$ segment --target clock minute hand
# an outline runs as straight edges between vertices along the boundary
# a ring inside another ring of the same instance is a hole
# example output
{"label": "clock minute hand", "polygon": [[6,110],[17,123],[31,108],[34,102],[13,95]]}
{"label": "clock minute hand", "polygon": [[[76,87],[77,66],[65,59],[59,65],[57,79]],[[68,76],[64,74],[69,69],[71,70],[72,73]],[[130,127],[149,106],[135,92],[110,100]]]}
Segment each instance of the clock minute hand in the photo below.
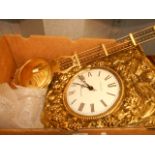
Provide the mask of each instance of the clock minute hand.
{"label": "clock minute hand", "polygon": [[78,83],[72,83],[76,85],[77,85],[88,88],[86,85]]}
{"label": "clock minute hand", "polygon": [[78,76],[78,77],[86,86],[89,90],[96,90],[92,87],[94,86],[89,85],[85,80],[84,76]]}

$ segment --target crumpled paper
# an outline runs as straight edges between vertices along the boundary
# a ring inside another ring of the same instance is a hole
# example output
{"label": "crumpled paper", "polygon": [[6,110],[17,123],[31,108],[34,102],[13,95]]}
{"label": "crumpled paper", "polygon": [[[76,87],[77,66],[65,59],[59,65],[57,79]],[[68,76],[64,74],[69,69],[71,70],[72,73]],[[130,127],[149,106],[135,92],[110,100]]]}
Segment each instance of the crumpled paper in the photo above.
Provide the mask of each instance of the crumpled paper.
{"label": "crumpled paper", "polygon": [[2,83],[4,84],[0,84],[0,128],[43,128],[43,126],[40,119],[41,115],[41,113],[44,103],[45,97],[47,90],[47,88],[30,88],[19,86],[16,85],[16,89],[11,88],[8,83]]}

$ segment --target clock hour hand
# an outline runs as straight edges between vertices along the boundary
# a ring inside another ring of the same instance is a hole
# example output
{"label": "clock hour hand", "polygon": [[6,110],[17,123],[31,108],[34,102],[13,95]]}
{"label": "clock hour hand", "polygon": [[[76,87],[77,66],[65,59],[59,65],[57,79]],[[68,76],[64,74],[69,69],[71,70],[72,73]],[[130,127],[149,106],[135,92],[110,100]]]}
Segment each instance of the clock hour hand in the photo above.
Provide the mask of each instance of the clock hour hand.
{"label": "clock hour hand", "polygon": [[88,88],[86,85],[78,83],[74,83],[72,84],[77,85]]}
{"label": "clock hour hand", "polygon": [[89,85],[85,80],[84,76],[78,76],[78,77],[86,86],[89,90],[96,90],[92,87],[94,86]]}

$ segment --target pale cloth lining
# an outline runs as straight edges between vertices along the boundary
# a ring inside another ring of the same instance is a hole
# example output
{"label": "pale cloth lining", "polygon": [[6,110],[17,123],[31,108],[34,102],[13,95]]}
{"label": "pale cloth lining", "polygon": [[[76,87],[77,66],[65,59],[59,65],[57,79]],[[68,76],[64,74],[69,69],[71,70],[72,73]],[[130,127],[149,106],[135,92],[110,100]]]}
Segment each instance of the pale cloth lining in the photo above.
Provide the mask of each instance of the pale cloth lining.
{"label": "pale cloth lining", "polygon": [[17,89],[13,89],[6,83],[2,83],[4,84],[0,84],[0,128],[43,128],[43,126],[40,120],[40,117],[44,102],[45,97],[47,90],[48,89],[30,88],[26,88],[21,86],[17,86]]}

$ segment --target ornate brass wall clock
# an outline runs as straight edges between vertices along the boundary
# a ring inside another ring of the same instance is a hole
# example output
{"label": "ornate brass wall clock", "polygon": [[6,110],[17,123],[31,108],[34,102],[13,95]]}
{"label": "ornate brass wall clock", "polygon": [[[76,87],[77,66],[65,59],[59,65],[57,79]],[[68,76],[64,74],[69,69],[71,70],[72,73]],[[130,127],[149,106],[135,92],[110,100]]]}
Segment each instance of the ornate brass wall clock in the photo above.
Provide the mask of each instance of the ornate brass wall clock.
{"label": "ornate brass wall clock", "polygon": [[102,44],[92,49],[80,53],[70,57],[61,58],[58,62],[60,71],[55,73],[47,95],[43,113],[43,121],[45,128],[55,128],[71,130],[75,130],[83,128],[90,128],[125,127],[139,127],[143,126],[150,127],[155,127],[155,69],[154,67],[145,56],[139,45],[151,39],[155,38],[155,27],[153,26],[126,36],[118,40],[114,44],[104,45]]}
{"label": "ornate brass wall clock", "polygon": [[124,87],[123,82],[118,74],[113,70],[109,68],[94,68],[90,69],[85,69],[79,72],[73,76],[67,85],[64,91],[64,100],[63,102],[67,110],[75,116],[80,118],[85,119],[91,120],[100,118],[107,115],[113,111],[118,108],[122,99],[124,91]]}

